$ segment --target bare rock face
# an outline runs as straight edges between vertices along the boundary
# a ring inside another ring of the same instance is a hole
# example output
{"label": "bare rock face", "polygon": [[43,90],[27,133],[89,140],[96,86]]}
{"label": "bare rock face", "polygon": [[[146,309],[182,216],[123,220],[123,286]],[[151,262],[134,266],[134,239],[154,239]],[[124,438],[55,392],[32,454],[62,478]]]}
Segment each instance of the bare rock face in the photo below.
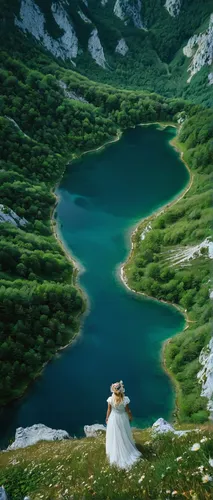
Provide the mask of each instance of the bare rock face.
{"label": "bare rock face", "polygon": [[85,23],[90,24],[92,23],[90,19],[80,10],[78,10],[78,13],[81,18]]}
{"label": "bare rock face", "polygon": [[88,43],[88,50],[90,53],[92,57],[98,65],[105,69],[106,65],[106,62],[103,48],[100,41],[97,29],[95,28],[91,33]]}
{"label": "bare rock face", "polygon": [[69,434],[63,430],[58,430],[52,429],[42,424],[36,424],[32,426],[25,428],[20,427],[16,431],[15,437],[15,441],[6,449],[11,450],[22,448],[33,445],[40,441],[52,441],[68,439],[70,438]]}
{"label": "bare rock face", "polygon": [[141,18],[141,0],[116,0],[114,7],[114,14],[119,18],[120,18],[126,25],[129,19],[133,22],[134,26],[140,29],[143,29],[143,24]]}
{"label": "bare rock face", "polygon": [[208,402],[207,404],[207,408],[210,413],[210,419],[213,420],[213,337],[209,343],[207,347],[202,350],[199,359],[202,368],[199,372],[197,376],[200,383],[202,387],[201,396],[206,397]]}
{"label": "bare rock face", "polygon": [[21,227],[25,226],[28,222],[25,218],[22,218],[17,215],[13,210],[8,208],[1,204],[0,205],[0,223],[8,222],[9,223],[17,227]]}
{"label": "bare rock face", "polygon": [[177,17],[179,15],[181,7],[182,0],[166,0],[165,4],[164,5],[169,14],[173,17]]}
{"label": "bare rock face", "polygon": [[210,74],[209,72],[208,79],[209,85],[213,85],[213,72],[211,72]]}
{"label": "bare rock face", "polygon": [[0,487],[0,500],[8,500],[8,498],[4,487],[2,487],[4,486]]}
{"label": "bare rock face", "polygon": [[100,431],[102,431],[106,432],[106,427],[103,426],[105,425],[99,424],[95,424],[93,425],[88,425],[84,426],[84,430],[86,437],[97,437]]}
{"label": "bare rock face", "polygon": [[187,44],[183,49],[183,52],[186,57],[191,58],[191,62],[188,69],[190,76],[187,81],[189,83],[194,75],[199,72],[202,67],[205,66],[211,65],[213,61],[213,14],[211,14],[210,19],[209,25],[208,29],[204,32],[197,35],[192,36],[189,40]]}
{"label": "bare rock face", "polygon": [[74,28],[62,4],[53,3],[51,7],[52,14],[56,22],[63,32],[63,35],[59,38],[55,39],[49,35],[45,28],[46,20],[44,15],[34,0],[21,0],[19,16],[15,18],[15,23],[20,29],[26,33],[30,33],[34,38],[41,42],[43,46],[55,56],[64,59],[62,60],[76,58],[78,51],[78,40],[76,36]]}
{"label": "bare rock face", "polygon": [[124,39],[123,38],[119,40],[117,45],[115,49],[115,52],[121,54],[119,55],[125,56],[128,51],[129,50],[127,45]]}

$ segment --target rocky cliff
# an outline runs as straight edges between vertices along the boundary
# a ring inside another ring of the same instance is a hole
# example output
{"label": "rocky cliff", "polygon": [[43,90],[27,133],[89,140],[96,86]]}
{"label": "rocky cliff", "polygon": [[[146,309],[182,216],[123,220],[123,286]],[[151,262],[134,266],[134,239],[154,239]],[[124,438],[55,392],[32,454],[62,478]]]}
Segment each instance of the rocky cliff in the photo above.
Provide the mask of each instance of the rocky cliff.
{"label": "rocky cliff", "polygon": [[[213,18],[208,5],[198,9],[196,16],[192,10],[192,6],[179,0],[168,0],[162,5],[157,4],[154,12],[149,0],[101,0],[97,3],[93,0],[78,0],[74,2],[62,0],[47,1],[44,8],[39,0],[21,0],[14,14],[14,23],[17,28],[27,35],[32,37],[55,57],[67,61],[81,71],[85,72],[85,60],[87,69],[90,60],[96,65],[105,70],[107,80],[114,79],[116,74],[110,74],[111,68],[119,73],[121,68],[128,67],[132,75],[141,72],[141,82],[151,79],[154,90],[157,73],[164,75],[165,71],[165,63],[174,59],[171,69],[167,67],[163,87],[170,86],[173,72],[184,80],[181,84],[190,84],[192,77],[203,68],[208,67],[210,74],[206,76],[205,83],[206,87],[212,82],[211,69],[213,58]],[[179,59],[179,49],[183,51],[184,63],[189,58],[188,68],[184,66],[182,75],[178,75]],[[204,19],[207,27],[203,32],[202,28]],[[162,41],[162,34],[166,32],[166,38]],[[97,70],[91,66],[90,73]],[[123,62],[127,57],[127,63]]]}

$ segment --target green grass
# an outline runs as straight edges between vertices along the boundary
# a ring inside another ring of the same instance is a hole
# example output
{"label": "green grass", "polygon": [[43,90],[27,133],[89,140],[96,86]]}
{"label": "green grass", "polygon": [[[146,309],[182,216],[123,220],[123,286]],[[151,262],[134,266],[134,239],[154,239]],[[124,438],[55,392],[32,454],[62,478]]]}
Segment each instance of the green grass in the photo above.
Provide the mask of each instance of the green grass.
{"label": "green grass", "polygon": [[[105,457],[105,436],[103,432],[96,438],[75,439],[59,442],[39,443],[35,446],[0,454],[0,484],[3,484],[7,492],[13,500],[21,500],[24,495],[29,495],[32,500],[52,500],[56,499],[75,500],[95,498],[99,500],[115,500],[144,499],[163,500],[175,498],[179,500],[186,498],[196,500],[212,499],[213,495],[213,482],[208,478],[213,476],[213,469],[208,460],[213,457],[213,449],[212,426],[208,425],[193,430],[180,438],[172,434],[162,435],[154,438],[149,429],[135,431],[134,436],[138,447],[141,451],[143,458],[129,471],[121,471],[114,467],[110,467]],[[200,448],[197,452],[190,449],[195,443],[199,443]]]}

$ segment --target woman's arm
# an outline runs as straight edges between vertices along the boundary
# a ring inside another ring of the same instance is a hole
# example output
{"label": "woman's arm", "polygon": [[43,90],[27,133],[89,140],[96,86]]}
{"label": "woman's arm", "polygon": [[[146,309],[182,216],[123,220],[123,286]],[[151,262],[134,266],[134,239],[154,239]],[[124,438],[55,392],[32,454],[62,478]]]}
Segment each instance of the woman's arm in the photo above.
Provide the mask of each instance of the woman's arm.
{"label": "woman's arm", "polygon": [[108,407],[106,417],[106,424],[108,421],[108,419],[110,415],[111,411],[111,406],[108,402]]}
{"label": "woman's arm", "polygon": [[132,421],[132,414],[128,404],[125,406],[125,409],[128,415],[130,421]]}

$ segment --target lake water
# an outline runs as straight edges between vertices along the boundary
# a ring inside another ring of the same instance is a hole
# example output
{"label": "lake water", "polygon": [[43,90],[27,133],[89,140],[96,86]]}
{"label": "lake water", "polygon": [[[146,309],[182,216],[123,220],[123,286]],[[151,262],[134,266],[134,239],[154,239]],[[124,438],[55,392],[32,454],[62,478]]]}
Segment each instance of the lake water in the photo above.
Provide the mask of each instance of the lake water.
{"label": "lake water", "polygon": [[81,332],[74,344],[58,355],[45,369],[42,376],[31,386],[24,398],[4,410],[0,419],[1,434],[5,441],[13,434],[16,427],[42,423],[54,428],[66,429],[72,435],[82,435],[84,424],[104,423],[110,383],[122,379],[131,400],[131,406],[134,417],[133,425],[144,427],[151,424],[159,417],[170,418],[174,402],[174,396],[171,383],[161,366],[160,353],[162,342],[182,329],[184,324],[184,318],[175,308],[133,294],[124,287],[119,278],[119,264],[126,259],[130,250],[130,231],[138,221],[175,197],[186,185],[189,179],[188,171],[169,142],[175,135],[175,129],[171,127],[161,130],[154,125],[146,127],[136,127],[125,132],[120,140],[99,151],[85,155],[68,167],[58,190],[60,201],[56,211],[59,236],[85,270],[79,275],[80,285],[88,295],[88,310],[82,322]]}

